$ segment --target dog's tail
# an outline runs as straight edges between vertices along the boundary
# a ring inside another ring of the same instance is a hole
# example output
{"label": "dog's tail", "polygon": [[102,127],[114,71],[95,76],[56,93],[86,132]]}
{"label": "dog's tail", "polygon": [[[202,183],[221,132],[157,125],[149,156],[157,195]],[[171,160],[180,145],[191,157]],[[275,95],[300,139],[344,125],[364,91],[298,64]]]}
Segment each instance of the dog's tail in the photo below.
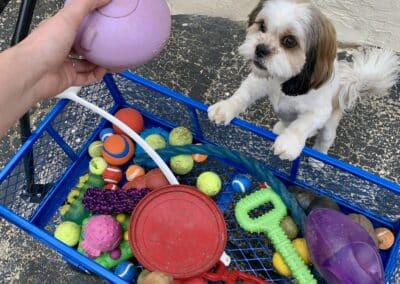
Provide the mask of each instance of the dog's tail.
{"label": "dog's tail", "polygon": [[393,51],[375,48],[369,48],[362,51],[359,51],[353,54],[352,62],[340,62],[340,77],[341,83],[339,95],[339,105],[342,110],[350,110],[353,108],[360,97],[371,96],[383,96],[395,85],[400,73],[400,59]]}

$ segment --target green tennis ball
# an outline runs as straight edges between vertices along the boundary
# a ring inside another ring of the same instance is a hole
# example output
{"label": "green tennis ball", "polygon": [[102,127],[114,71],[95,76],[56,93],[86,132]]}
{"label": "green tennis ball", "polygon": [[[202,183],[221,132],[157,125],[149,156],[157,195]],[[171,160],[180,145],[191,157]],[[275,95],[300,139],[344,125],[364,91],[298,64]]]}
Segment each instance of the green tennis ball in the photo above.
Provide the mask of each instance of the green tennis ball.
{"label": "green tennis ball", "polygon": [[76,246],[78,244],[80,237],[81,227],[77,224],[73,222],[67,221],[65,221],[60,224],[56,229],[54,233],[55,238],[59,240],[69,246],[72,247]]}
{"label": "green tennis ball", "polygon": [[96,157],[92,159],[89,164],[89,171],[93,174],[98,175],[102,175],[103,171],[104,172],[108,165],[104,158],[100,157]]}
{"label": "green tennis ball", "polygon": [[88,151],[89,155],[93,158],[98,157],[102,157],[103,143],[100,141],[94,141],[94,142],[90,144]]}
{"label": "green tennis ball", "polygon": [[188,128],[184,127],[177,127],[172,130],[169,135],[169,143],[174,146],[181,146],[185,145],[192,144],[193,140],[193,136],[191,132]]}
{"label": "green tennis ball", "polygon": [[204,172],[197,178],[197,182],[196,185],[198,189],[204,193],[209,196],[216,196],[220,191],[222,187],[222,182],[220,178],[216,173],[209,171],[208,172]]}
{"label": "green tennis ball", "polygon": [[194,163],[193,159],[191,155],[179,155],[171,158],[170,163],[171,168],[173,172],[179,175],[184,175],[188,173],[193,169]]}
{"label": "green tennis ball", "polygon": [[293,217],[287,216],[283,218],[280,225],[283,230],[289,239],[292,240],[296,238],[299,232],[299,230],[296,224],[292,218]]}
{"label": "green tennis ball", "polygon": [[157,134],[153,134],[146,137],[145,141],[149,144],[149,146],[153,148],[154,150],[161,149],[165,148],[167,146],[167,142],[165,140],[161,135]]}

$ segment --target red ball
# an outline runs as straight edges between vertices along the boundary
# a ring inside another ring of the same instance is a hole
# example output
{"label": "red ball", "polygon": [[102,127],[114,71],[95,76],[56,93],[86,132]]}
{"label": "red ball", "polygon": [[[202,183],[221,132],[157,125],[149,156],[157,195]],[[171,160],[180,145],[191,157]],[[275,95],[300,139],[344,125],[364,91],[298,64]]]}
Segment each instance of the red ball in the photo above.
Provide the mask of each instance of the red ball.
{"label": "red ball", "polygon": [[107,183],[117,184],[122,180],[123,176],[122,170],[118,167],[114,166],[108,166],[105,171],[104,171],[102,176],[103,176],[104,181]]}
{"label": "red ball", "polygon": [[146,181],[146,180],[145,176],[139,176],[132,181],[128,182],[124,185],[122,189],[125,190],[134,189],[139,190],[147,188]]}
{"label": "red ball", "polygon": [[104,159],[106,160],[108,164],[116,166],[120,166],[125,164],[133,158],[135,148],[133,143],[127,136],[115,134],[110,136],[104,141],[103,146],[103,150],[102,154]]}
{"label": "red ball", "polygon": [[169,185],[169,183],[167,179],[159,168],[155,168],[157,169],[153,169],[150,171],[145,175],[147,189],[148,188],[152,190],[155,190],[165,186]]}
{"label": "red ball", "polygon": [[119,186],[115,184],[109,183],[110,184],[106,184],[103,189],[106,190],[110,190],[117,191],[119,190]]}
{"label": "red ball", "polygon": [[[143,117],[140,112],[132,108],[123,108],[118,111],[115,115],[115,117],[122,121],[138,134],[144,130],[144,121]],[[118,134],[124,134],[124,132],[119,128],[115,125],[113,125],[113,127],[114,131]]]}

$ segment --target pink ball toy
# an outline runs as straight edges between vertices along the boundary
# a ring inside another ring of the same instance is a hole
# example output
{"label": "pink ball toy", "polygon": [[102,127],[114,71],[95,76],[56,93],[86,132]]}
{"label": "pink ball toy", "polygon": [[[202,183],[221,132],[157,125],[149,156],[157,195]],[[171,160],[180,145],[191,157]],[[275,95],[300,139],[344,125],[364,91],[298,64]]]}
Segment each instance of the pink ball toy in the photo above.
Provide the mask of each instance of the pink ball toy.
{"label": "pink ball toy", "polygon": [[87,16],[80,28],[74,43],[74,47],[77,53],[83,56],[89,61],[101,66],[109,68],[133,68],[144,64],[159,54],[169,39],[171,28],[171,17],[169,8],[165,0],[112,0],[110,3]]}
{"label": "pink ball toy", "polygon": [[122,237],[122,230],[121,226],[115,219],[110,216],[106,215],[99,215],[91,218],[85,226],[84,239],[82,243],[82,248],[87,254],[91,258],[96,258],[100,256],[102,252],[110,252],[117,248],[121,241]]}

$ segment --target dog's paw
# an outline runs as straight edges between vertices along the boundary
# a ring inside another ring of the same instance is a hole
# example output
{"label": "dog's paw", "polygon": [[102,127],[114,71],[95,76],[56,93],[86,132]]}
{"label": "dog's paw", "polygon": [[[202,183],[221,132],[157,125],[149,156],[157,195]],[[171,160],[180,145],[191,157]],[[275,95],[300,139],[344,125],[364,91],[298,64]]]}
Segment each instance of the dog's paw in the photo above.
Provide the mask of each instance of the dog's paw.
{"label": "dog's paw", "polygon": [[300,141],[298,137],[290,132],[286,132],[278,136],[273,146],[274,154],[279,156],[281,160],[287,160],[292,161],[299,157],[305,145],[305,141]]}
{"label": "dog's paw", "polygon": [[285,128],[284,124],[280,121],[278,121],[274,126],[272,131],[273,131],[274,134],[279,135],[283,132]]}
{"label": "dog's paw", "polygon": [[232,121],[234,117],[238,115],[238,114],[234,107],[229,101],[225,100],[223,100],[213,105],[208,108],[208,116],[210,120],[215,122],[216,124],[223,125],[227,125]]}

